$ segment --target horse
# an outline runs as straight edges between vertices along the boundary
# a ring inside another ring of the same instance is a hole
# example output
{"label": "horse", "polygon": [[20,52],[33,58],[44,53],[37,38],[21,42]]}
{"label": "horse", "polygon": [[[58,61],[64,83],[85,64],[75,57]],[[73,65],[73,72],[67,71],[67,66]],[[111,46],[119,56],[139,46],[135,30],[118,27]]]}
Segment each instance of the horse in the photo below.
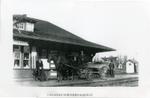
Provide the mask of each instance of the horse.
{"label": "horse", "polygon": [[58,82],[66,79],[67,80],[71,78],[73,80],[75,75],[76,77],[78,74],[78,69],[73,66],[73,64],[69,64],[69,62],[66,58],[64,54],[62,54],[58,55],[56,57],[56,55],[49,58],[53,59],[56,66],[57,74],[57,80]]}
{"label": "horse", "polygon": [[64,71],[65,67],[64,69],[64,64],[68,63],[67,62],[66,58],[62,55],[56,56],[57,55],[50,57],[53,59],[56,66],[57,74],[57,80],[58,82],[63,80],[64,76],[65,71],[64,73]]}

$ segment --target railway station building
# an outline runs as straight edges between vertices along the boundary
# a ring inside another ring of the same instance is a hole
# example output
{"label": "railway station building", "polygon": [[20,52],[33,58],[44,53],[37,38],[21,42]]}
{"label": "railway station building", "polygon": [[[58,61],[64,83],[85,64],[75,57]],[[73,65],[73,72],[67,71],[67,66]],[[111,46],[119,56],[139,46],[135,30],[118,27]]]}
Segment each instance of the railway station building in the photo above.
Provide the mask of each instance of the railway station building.
{"label": "railway station building", "polygon": [[46,69],[50,71],[51,71],[51,75],[54,76],[57,74],[57,70],[56,70],[54,62],[48,60],[50,55],[59,55],[60,52],[64,54],[66,56],[73,61],[77,61],[77,57],[84,56],[83,60],[86,64],[86,62],[90,62],[92,61],[92,57],[98,52],[114,51],[114,49],[88,41],[65,30],[47,21],[42,20],[29,17],[26,16],[28,15],[14,15],[13,18],[13,49],[14,61],[13,70],[15,75],[13,76],[16,78],[30,78],[32,77],[32,73],[36,66],[36,62],[37,58],[41,58],[43,62],[43,66],[46,71]]}

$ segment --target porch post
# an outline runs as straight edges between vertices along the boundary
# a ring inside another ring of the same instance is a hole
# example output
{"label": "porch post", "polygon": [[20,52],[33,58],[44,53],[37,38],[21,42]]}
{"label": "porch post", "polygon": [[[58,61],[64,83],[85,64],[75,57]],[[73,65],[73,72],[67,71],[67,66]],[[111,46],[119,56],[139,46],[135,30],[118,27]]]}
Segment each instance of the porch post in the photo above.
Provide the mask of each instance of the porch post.
{"label": "porch post", "polygon": [[37,54],[36,47],[34,46],[32,46],[31,54],[32,62],[32,68],[35,69],[36,67],[36,62]]}

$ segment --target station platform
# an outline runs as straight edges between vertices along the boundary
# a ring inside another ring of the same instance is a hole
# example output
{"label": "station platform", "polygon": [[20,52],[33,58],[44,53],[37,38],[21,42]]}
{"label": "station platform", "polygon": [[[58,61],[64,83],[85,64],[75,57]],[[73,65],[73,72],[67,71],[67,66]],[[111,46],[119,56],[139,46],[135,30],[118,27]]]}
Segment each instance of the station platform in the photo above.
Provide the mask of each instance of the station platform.
{"label": "station platform", "polygon": [[[31,78],[32,79],[27,78],[29,79],[17,79],[13,80],[17,83],[17,85],[23,86],[36,87],[60,87],[67,86],[72,87],[72,86],[76,87],[74,86],[81,87],[79,86],[84,87],[85,85],[85,87],[89,86],[87,87],[103,86],[138,86],[138,74],[119,74],[115,75],[115,77],[107,77],[103,79],[96,79],[90,80],[80,79],[76,80],[78,79],[74,80],[62,80],[61,82],[57,82],[59,81],[52,79],[54,80],[42,81],[35,81],[35,80]],[[136,83],[133,83],[134,82]]]}

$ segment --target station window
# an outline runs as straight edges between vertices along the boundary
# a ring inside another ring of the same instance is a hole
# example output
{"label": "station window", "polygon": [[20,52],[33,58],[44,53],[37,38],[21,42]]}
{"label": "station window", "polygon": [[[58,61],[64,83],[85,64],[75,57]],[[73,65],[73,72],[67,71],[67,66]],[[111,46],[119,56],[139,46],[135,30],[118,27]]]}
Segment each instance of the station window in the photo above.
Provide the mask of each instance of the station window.
{"label": "station window", "polygon": [[29,46],[24,46],[14,45],[13,47],[14,61],[14,69],[23,69],[30,68],[30,55]]}
{"label": "station window", "polygon": [[25,30],[25,23],[18,23],[17,26],[17,28],[21,30]]}
{"label": "station window", "polygon": [[14,52],[14,68],[21,68],[21,53],[19,52]]}
{"label": "station window", "polygon": [[21,47],[19,46],[14,45],[13,47],[14,57],[14,68],[21,68]]}
{"label": "station window", "polygon": [[23,49],[23,68],[30,68],[29,64],[30,62],[29,63],[30,59],[30,54],[29,47],[28,46],[24,46]]}

